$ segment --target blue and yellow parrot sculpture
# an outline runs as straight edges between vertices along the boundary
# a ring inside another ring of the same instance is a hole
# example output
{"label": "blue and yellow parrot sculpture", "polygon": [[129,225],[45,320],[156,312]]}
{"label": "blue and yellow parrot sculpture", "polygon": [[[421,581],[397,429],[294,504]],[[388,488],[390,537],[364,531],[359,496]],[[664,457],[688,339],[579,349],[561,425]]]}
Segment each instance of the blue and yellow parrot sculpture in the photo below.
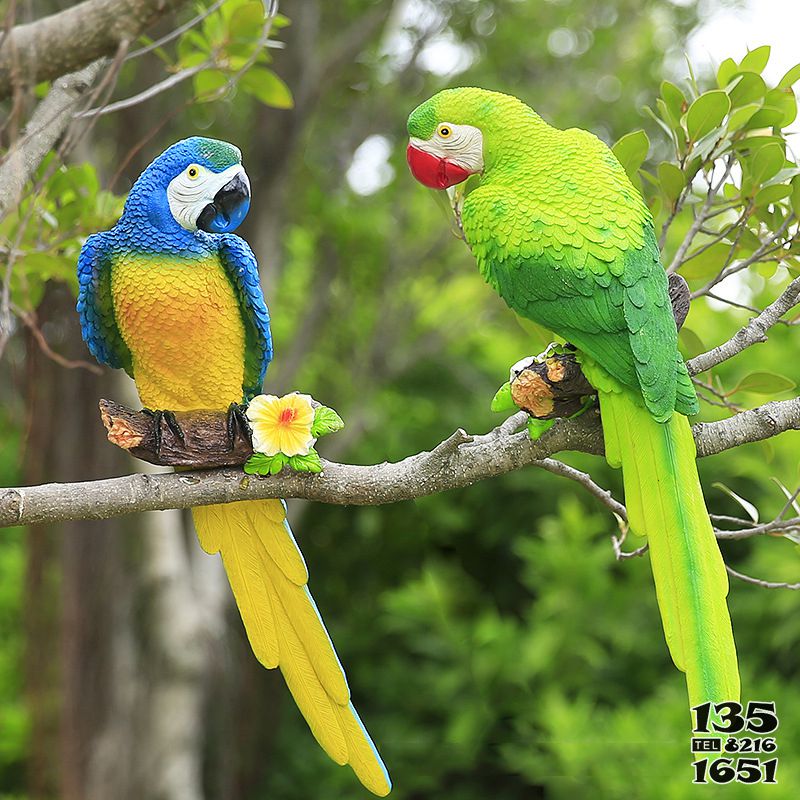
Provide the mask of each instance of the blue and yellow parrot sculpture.
{"label": "blue and yellow parrot sculpture", "polygon": [[[246,241],[233,234],[249,210],[250,188],[238,148],[223,141],[195,137],[176,143],[155,159],[135,182],[115,228],[89,236],[79,256],[79,311],[84,339],[99,362],[124,370],[134,379],[142,403],[180,436],[181,432],[172,412],[205,409],[227,409],[233,426],[241,416],[240,404],[259,392],[272,352],[269,314],[261,291],[256,260]],[[280,668],[296,702],[320,745],[337,764],[349,764],[363,785],[378,796],[388,795],[392,785],[378,752],[352,704],[345,674],[307,585],[307,567],[288,524],[283,500],[264,500],[194,508],[193,515],[201,546],[208,554],[220,553],[254,654],[266,668]]]}

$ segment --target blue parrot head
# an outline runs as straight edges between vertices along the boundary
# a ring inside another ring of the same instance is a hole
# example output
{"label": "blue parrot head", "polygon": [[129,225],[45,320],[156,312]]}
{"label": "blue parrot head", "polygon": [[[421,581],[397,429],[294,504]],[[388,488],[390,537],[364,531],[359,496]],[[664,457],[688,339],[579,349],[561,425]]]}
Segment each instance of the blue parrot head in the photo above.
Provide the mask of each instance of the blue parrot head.
{"label": "blue parrot head", "polygon": [[241,151],[227,142],[201,137],[192,137],[173,144],[153,161],[139,177],[132,188],[125,206],[125,217],[140,217],[143,213],[149,222],[161,231],[176,231],[176,226],[192,232],[200,230],[210,233],[226,233],[234,231],[247,215],[250,205],[250,184],[241,162]]}

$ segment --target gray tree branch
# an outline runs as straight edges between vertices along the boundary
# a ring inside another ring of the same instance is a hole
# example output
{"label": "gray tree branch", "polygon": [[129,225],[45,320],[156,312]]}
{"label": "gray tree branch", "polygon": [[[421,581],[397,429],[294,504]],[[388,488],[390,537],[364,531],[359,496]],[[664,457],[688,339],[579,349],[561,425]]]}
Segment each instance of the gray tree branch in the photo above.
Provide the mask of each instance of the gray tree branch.
{"label": "gray tree branch", "polygon": [[39,104],[32,115],[18,142],[11,147],[0,167],[0,220],[11,209],[19,204],[26,184],[33,176],[43,159],[53,148],[70,123],[75,107],[88,92],[105,64],[104,59],[99,59],[80,70],[64,76],[55,81],[51,90]]}
{"label": "gray tree branch", "polygon": [[767,331],[776,324],[792,308],[800,303],[800,278],[795,278],[788,285],[781,295],[735,334],[731,339],[705,353],[701,354],[687,362],[689,373],[695,375],[706,371],[733,357],[752,345],[767,341]]}
{"label": "gray tree branch", "polygon": [[134,41],[147,29],[160,19],[185,4],[187,0],[86,0],[77,5],[30,23],[16,26],[0,39],[0,101],[10,95],[15,85],[33,85],[44,80],[51,80],[84,67],[101,57],[113,55],[122,41]]}
{"label": "gray tree branch", "polygon": [[[598,413],[590,411],[575,419],[559,421],[538,440],[532,442],[526,431],[518,431],[528,417],[521,411],[486,435],[470,436],[461,429],[431,451],[419,453],[396,463],[361,466],[324,462],[324,473],[315,475],[285,471],[274,477],[247,476],[241,469],[228,468],[167,474],[141,474],[90,482],[0,489],[0,527],[70,519],[103,519],[134,512],[178,508],[251,499],[285,497],[348,505],[376,505],[411,499],[471,484],[477,481],[540,462],[556,453],[568,450],[597,454],[604,452]],[[748,442],[760,441],[787,430],[800,430],[800,397],[746,411],[719,422],[702,423],[693,427],[699,456],[708,456]]]}

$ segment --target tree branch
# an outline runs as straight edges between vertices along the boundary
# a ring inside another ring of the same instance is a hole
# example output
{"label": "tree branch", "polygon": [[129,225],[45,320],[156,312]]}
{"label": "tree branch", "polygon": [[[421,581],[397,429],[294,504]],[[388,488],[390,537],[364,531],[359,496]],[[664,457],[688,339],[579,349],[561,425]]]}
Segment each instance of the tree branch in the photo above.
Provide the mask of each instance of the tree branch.
{"label": "tree branch", "polygon": [[[251,499],[291,497],[345,505],[376,505],[411,499],[467,485],[532,464],[561,451],[571,450],[602,455],[602,435],[597,412],[590,411],[574,419],[559,421],[539,439],[533,442],[525,431],[516,433],[526,416],[518,413],[488,434],[471,437],[461,430],[430,452],[419,453],[396,463],[360,466],[323,461],[324,473],[317,475],[285,471],[274,477],[247,476],[241,469],[232,468],[164,474],[141,474],[84,483],[47,485],[0,490],[0,527],[73,519],[103,519],[134,512],[178,508]],[[768,404],[718,422],[702,423],[693,427],[699,456],[708,456],[739,445],[768,438],[786,430],[800,429],[800,398]]]}
{"label": "tree branch", "polygon": [[706,371],[731,358],[750,346],[767,340],[766,332],[781,320],[783,315],[800,302],[800,278],[794,278],[779,297],[733,336],[730,340],[688,361],[687,366],[690,374],[695,375]]}
{"label": "tree branch", "polygon": [[185,4],[186,0],[87,0],[77,5],[33,22],[16,26],[0,39],[0,101],[10,95],[15,84],[33,85],[44,80],[50,80],[85,67],[100,57],[114,55],[122,41],[133,41],[158,20]]}
{"label": "tree branch", "polygon": [[25,185],[32,177],[45,157],[52,149],[71,121],[74,108],[90,89],[104,65],[105,61],[101,59],[80,70],[57,80],[49,92],[36,108],[18,142],[11,147],[0,167],[0,220],[4,217],[7,211],[19,204]]}

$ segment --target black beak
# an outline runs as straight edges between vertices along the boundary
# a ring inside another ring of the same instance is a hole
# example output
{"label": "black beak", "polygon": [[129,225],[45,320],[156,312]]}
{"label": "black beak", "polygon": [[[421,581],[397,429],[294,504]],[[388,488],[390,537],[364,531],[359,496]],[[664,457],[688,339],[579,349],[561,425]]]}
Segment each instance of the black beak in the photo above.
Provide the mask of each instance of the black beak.
{"label": "black beak", "polygon": [[203,209],[196,222],[198,228],[209,233],[221,233],[233,231],[237,228],[247,214],[250,204],[250,189],[249,184],[243,174],[239,173],[220,189],[215,196],[213,202],[209,204]]}

